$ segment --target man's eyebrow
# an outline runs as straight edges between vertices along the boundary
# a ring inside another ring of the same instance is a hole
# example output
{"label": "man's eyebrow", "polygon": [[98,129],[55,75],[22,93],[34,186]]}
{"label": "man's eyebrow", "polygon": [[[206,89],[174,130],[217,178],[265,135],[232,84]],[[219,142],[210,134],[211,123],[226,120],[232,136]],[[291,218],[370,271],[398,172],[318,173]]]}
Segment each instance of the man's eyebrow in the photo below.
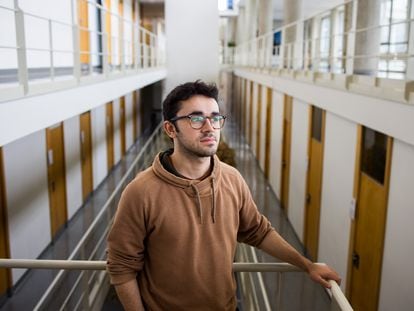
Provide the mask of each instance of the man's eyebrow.
{"label": "man's eyebrow", "polygon": [[[205,114],[201,111],[194,111],[188,114],[189,115],[203,115]],[[215,111],[210,114],[213,116],[220,115],[220,113]]]}

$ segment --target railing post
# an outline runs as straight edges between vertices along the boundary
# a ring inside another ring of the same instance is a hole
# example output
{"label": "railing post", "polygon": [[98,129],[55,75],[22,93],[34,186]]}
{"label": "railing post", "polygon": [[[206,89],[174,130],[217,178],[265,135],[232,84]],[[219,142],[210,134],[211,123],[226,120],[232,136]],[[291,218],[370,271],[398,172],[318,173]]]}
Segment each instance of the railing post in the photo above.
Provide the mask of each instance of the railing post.
{"label": "railing post", "polygon": [[118,15],[119,21],[119,46],[120,64],[120,69],[122,73],[125,73],[125,50],[124,31],[124,24],[123,17],[119,16]]}
{"label": "railing post", "polygon": [[27,56],[25,36],[25,29],[24,16],[23,11],[19,8],[18,0],[14,0],[15,16],[16,39],[17,51],[18,71],[18,75],[19,83],[23,88],[24,95],[28,93],[28,75],[27,60]]}
{"label": "railing post", "polygon": [[80,42],[79,29],[77,20],[77,16],[75,13],[76,4],[76,0],[72,0],[71,12],[72,14],[72,24],[73,56],[73,63],[74,67],[73,72],[75,78],[79,83],[81,74],[80,59]]}
{"label": "railing post", "polygon": [[106,13],[107,15],[106,8],[104,9],[100,8],[101,23],[102,21],[101,34],[102,54],[102,73],[106,76],[108,75],[109,71],[109,66],[108,47],[108,33],[106,32],[107,26]]}
{"label": "railing post", "polygon": [[348,38],[347,36],[347,41],[346,62],[345,73],[349,75],[352,75],[354,70],[355,54],[355,50],[356,34],[357,26],[358,4],[358,0],[354,0],[352,3],[352,12],[351,27],[347,32]]}
{"label": "railing post", "polygon": [[50,65],[50,76],[52,81],[54,80],[55,74],[54,66],[53,47],[53,38],[52,27],[52,23],[51,19],[48,20],[49,36],[49,47]]}

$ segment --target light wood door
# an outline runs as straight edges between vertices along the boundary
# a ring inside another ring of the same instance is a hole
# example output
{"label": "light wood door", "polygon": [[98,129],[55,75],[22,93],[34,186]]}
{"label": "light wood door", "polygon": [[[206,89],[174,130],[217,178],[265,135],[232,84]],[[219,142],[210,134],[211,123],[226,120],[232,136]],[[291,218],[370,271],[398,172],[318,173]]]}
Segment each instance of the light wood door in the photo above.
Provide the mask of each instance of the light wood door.
{"label": "light wood door", "polygon": [[88,18],[88,2],[84,0],[78,0],[78,21],[80,29],[79,28],[80,44],[80,60],[81,64],[88,64],[89,66],[90,60],[90,37],[88,29],[89,25]]}
{"label": "light wood door", "polygon": [[383,134],[364,127],[362,131],[361,147],[360,168],[358,175],[358,183],[357,206],[353,227],[353,246],[350,253],[351,270],[349,294],[350,302],[356,311],[361,310],[366,311],[377,310],[380,286],[383,251],[386,222],[389,183],[391,160],[392,139]]}
{"label": "light wood door", "polygon": [[262,119],[261,121],[262,109],[262,86],[260,85],[259,84],[257,88],[258,92],[257,98],[256,125],[255,133],[256,139],[256,147],[255,145],[256,151],[256,158],[259,162],[260,161],[261,155],[261,134],[262,136],[261,129],[261,125]]}
{"label": "light wood door", "polygon": [[267,88],[267,92],[266,113],[266,124],[265,155],[265,163],[264,170],[265,176],[268,180],[269,178],[270,172],[270,168],[271,136],[271,128],[272,122],[271,118],[272,112],[272,90],[271,88]]}
{"label": "light wood door", "polygon": [[[8,227],[5,192],[5,185],[4,178],[3,169],[2,148],[0,148],[0,258],[10,258],[9,253],[9,246]],[[11,276],[10,269],[6,269],[0,268],[0,296],[4,295],[8,291],[11,286]]]}
{"label": "light wood door", "polygon": [[126,151],[126,122],[125,103],[125,98],[124,96],[120,98],[120,133],[121,149],[121,153],[122,157],[125,155]]}
{"label": "light wood door", "polygon": [[283,130],[282,154],[281,173],[281,195],[280,199],[281,207],[286,211],[288,207],[289,187],[290,161],[291,139],[292,105],[292,97],[285,95],[284,98],[284,107]]}
{"label": "light wood door", "polygon": [[254,95],[253,97],[254,82],[252,81],[251,80],[249,84],[250,92],[249,100],[248,115],[248,142],[251,146],[252,143],[253,131],[253,108],[253,103]]}
{"label": "light wood door", "polygon": [[108,171],[110,171],[114,165],[114,129],[113,108],[113,104],[114,103],[110,102],[106,104],[106,132],[107,154],[107,165]]}
{"label": "light wood door", "polygon": [[63,126],[60,122],[58,125],[46,129],[47,147],[48,187],[50,207],[51,233],[53,239],[60,229],[66,224],[67,218],[66,195],[65,159],[64,154],[64,147]]}
{"label": "light wood door", "polygon": [[81,156],[82,178],[82,190],[83,200],[85,201],[92,192],[93,190],[92,160],[92,149],[91,126],[90,113],[89,111],[80,115],[80,134]]}
{"label": "light wood door", "polygon": [[309,146],[309,166],[307,180],[307,191],[305,203],[305,218],[304,239],[305,249],[307,254],[313,261],[317,260],[318,251],[319,231],[321,197],[322,180],[323,158],[325,112],[316,107],[312,107],[311,114],[311,126]]}

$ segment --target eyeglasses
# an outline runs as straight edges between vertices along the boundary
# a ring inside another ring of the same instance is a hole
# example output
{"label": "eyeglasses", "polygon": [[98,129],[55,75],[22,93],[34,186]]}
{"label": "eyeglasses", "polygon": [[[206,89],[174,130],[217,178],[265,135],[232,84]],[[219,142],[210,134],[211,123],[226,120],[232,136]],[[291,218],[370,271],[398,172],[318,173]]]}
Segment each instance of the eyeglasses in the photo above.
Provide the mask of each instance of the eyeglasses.
{"label": "eyeglasses", "polygon": [[213,129],[219,129],[223,128],[225,122],[226,116],[220,115],[216,115],[209,117],[204,116],[200,115],[188,115],[184,116],[177,116],[173,118],[170,119],[170,122],[174,122],[181,119],[185,119],[185,118],[189,119],[191,127],[194,129],[201,129],[205,124],[208,118]]}

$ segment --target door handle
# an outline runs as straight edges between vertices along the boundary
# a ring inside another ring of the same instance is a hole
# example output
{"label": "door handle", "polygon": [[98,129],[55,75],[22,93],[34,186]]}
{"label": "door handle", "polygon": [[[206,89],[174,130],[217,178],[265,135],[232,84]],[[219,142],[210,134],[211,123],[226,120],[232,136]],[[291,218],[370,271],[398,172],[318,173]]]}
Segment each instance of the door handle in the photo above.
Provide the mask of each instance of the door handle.
{"label": "door handle", "polygon": [[306,204],[308,204],[309,205],[311,201],[311,197],[310,193],[307,193],[306,198]]}

